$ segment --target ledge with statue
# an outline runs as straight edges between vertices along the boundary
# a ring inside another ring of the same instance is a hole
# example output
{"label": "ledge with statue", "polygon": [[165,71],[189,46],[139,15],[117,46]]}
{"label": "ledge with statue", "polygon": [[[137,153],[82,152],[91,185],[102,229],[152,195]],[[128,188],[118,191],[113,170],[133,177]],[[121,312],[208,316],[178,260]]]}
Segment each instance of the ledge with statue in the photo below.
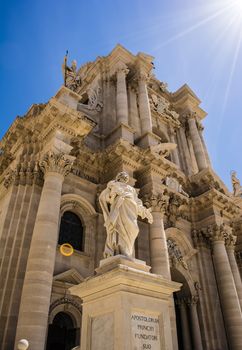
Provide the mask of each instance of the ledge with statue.
{"label": "ledge with statue", "polygon": [[107,235],[104,252],[104,259],[100,263],[95,276],[87,279],[80,284],[69,289],[70,293],[81,298],[83,302],[83,312],[81,342],[81,350],[146,349],[157,350],[163,348],[173,350],[169,304],[172,293],[180,289],[181,284],[173,282],[169,279],[162,276],[151,273],[150,268],[145,262],[134,258],[134,242],[139,232],[137,220],[138,216],[152,224],[153,220],[151,210],[146,208],[138,197],[136,189],[129,185],[129,175],[125,172],[120,172],[114,180],[110,181],[100,195],[99,199],[103,214]]}

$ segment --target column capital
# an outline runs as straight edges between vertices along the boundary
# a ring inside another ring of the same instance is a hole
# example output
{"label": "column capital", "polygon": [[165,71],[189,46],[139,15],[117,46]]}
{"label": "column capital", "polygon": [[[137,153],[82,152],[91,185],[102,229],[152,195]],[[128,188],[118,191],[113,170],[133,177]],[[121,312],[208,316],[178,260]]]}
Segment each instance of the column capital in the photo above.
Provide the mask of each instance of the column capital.
{"label": "column capital", "polygon": [[126,76],[129,72],[129,70],[126,64],[125,64],[121,62],[119,62],[116,67],[116,73],[117,75],[121,73],[122,73]]}
{"label": "column capital", "polygon": [[17,173],[17,171],[15,170],[9,169],[9,171],[5,174],[3,183],[4,185],[7,189],[14,183]]}
{"label": "column capital", "polygon": [[204,126],[202,125],[200,121],[197,121],[197,127],[200,132],[202,132],[204,130]]}
{"label": "column capital", "polygon": [[220,242],[225,243],[225,239],[229,236],[227,235],[230,234],[229,229],[223,224],[212,224],[208,226],[199,230],[193,230],[193,238],[196,243],[197,240],[197,242],[201,241],[202,237],[203,237],[213,243],[218,242]]}
{"label": "column capital", "polygon": [[150,78],[149,74],[141,70],[141,72],[140,70],[137,76],[138,81],[141,82],[147,83],[148,82]]}
{"label": "column capital", "polygon": [[186,118],[188,121],[191,120],[196,120],[196,112],[195,112],[190,111],[186,113]]}
{"label": "column capital", "polygon": [[8,189],[11,185],[20,185],[18,184],[24,185],[41,184],[42,182],[42,175],[39,171],[38,161],[36,162],[28,161],[30,162],[23,162],[17,165],[15,169],[9,169],[9,171],[5,174],[3,183],[6,188]]}
{"label": "column capital", "polygon": [[167,209],[169,201],[169,196],[161,194],[157,195],[151,194],[153,195],[145,195],[143,198],[143,202],[146,207],[151,208],[151,211],[154,212],[159,212],[162,214],[164,214]]}
{"label": "column capital", "polygon": [[224,224],[218,225],[219,224],[215,224],[210,226],[207,228],[207,233],[209,236],[209,237],[213,243],[217,242],[221,242],[225,243],[225,241],[227,238],[229,233],[226,228]]}
{"label": "column capital", "polygon": [[208,229],[202,230],[204,229],[193,229],[191,233],[192,233],[192,236],[195,247],[200,246],[210,246],[210,241],[209,237],[206,236],[206,230]]}
{"label": "column capital", "polygon": [[55,154],[54,152],[48,151],[43,157],[39,164],[40,169],[42,170],[45,175],[49,172],[53,172],[58,173],[64,176],[68,175],[70,173],[75,157],[67,155],[63,153]]}
{"label": "column capital", "polygon": [[231,233],[226,233],[225,236],[225,245],[227,249],[229,249],[234,250],[235,249],[235,245],[236,243],[237,237]]}

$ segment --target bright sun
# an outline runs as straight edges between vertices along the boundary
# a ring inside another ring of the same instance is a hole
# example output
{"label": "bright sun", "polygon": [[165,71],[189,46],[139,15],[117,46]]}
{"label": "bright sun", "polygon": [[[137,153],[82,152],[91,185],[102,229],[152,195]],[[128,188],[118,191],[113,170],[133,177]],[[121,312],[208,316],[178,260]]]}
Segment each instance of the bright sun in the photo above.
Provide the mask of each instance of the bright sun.
{"label": "bright sun", "polygon": [[239,18],[240,17],[242,20],[242,0],[233,0],[228,2],[231,4],[231,8],[234,12],[236,16],[237,14]]}

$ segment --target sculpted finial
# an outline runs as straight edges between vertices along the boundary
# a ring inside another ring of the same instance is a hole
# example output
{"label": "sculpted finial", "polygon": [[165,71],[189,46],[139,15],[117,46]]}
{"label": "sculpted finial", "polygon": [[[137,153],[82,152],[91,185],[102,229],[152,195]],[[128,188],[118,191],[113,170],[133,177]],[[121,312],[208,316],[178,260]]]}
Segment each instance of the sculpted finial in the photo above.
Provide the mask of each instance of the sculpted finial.
{"label": "sculpted finial", "polygon": [[125,256],[131,257],[133,252],[134,243],[139,231],[137,220],[138,215],[142,218],[147,218],[149,223],[153,223],[153,218],[149,209],[144,207],[141,200],[138,197],[136,190],[132,186],[128,185],[129,179],[129,175],[125,172],[120,172],[116,177],[116,179],[109,182],[106,189],[100,193],[99,200],[103,213],[107,236],[105,245],[104,256],[106,258],[114,255],[121,254]]}

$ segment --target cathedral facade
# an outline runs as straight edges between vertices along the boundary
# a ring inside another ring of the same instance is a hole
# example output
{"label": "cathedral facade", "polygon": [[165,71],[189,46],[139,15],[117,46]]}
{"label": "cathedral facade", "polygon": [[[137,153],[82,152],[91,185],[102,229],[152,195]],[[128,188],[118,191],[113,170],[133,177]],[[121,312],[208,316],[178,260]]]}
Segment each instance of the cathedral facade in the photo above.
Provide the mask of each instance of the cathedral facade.
{"label": "cathedral facade", "polygon": [[[207,113],[199,106],[201,101],[186,83],[174,93],[168,91],[167,84],[158,80],[153,73],[153,57],[143,53],[134,55],[118,44],[109,55],[88,63],[77,70],[75,60],[69,68],[66,57],[63,66],[64,84],[46,104],[34,104],[23,117],[17,117],[0,143],[0,349],[5,350],[17,349],[19,339],[27,339],[30,350],[70,350],[80,345],[83,312],[81,299],[68,293],[70,288],[95,275],[95,270],[102,259],[106,235],[103,216],[98,199],[103,189],[121,171],[128,172],[131,185],[137,188],[138,195],[146,207],[151,209],[153,224],[139,218],[139,234],[135,244],[134,257],[151,266],[151,272],[182,284],[181,290],[174,293],[170,303],[170,320],[172,336],[172,350],[242,350],[242,286],[241,282],[242,264],[242,201],[239,181],[233,173],[234,194],[230,192],[212,168],[204,140],[202,122]],[[67,242],[72,247],[72,255],[63,251]],[[87,350],[96,350],[90,345]],[[107,350],[113,349],[109,343]]]}

